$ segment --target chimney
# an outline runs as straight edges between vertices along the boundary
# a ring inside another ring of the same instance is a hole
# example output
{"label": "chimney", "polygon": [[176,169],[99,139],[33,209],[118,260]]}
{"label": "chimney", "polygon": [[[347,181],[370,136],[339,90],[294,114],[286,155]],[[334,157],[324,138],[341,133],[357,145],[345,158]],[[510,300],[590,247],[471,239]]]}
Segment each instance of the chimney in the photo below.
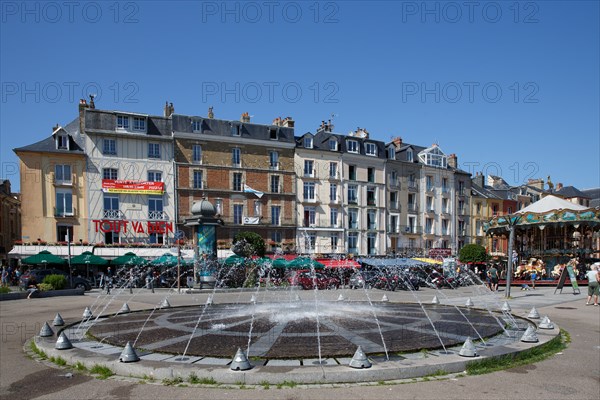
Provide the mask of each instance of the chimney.
{"label": "chimney", "polygon": [[560,183],[557,183],[556,187],[556,191],[560,191],[563,187],[563,184],[559,182]]}
{"label": "chimney", "polygon": [[287,117],[281,121],[281,126],[283,127],[294,128],[295,122],[290,116]]}
{"label": "chimney", "polygon": [[170,115],[173,115],[175,113],[175,109],[173,104],[171,101],[170,106]]}
{"label": "chimney", "polygon": [[250,117],[248,112],[243,112],[241,116],[240,121],[244,123],[250,123]]}
{"label": "chimney", "polygon": [[540,190],[544,190],[544,180],[542,179],[528,179],[528,181],[527,185],[532,186]]}
{"label": "chimney", "polygon": [[394,137],[392,140],[392,142],[395,146],[397,151],[398,150],[401,148],[403,142],[402,138],[398,136],[399,137]]}
{"label": "chimney", "polygon": [[168,101],[165,102],[164,111],[164,117],[169,117],[169,113],[170,109],[169,106]]}
{"label": "chimney", "polygon": [[281,118],[279,117],[277,117],[273,120],[272,125],[278,126],[281,126],[282,124]]}
{"label": "chimney", "polygon": [[213,106],[210,106],[208,110],[208,117],[209,119],[213,119],[214,117]]}
{"label": "chimney", "polygon": [[85,110],[89,107],[86,100],[84,99],[80,99],[79,106],[79,131],[81,135],[85,134],[84,127],[85,129]]}
{"label": "chimney", "polygon": [[479,172],[477,172],[475,177],[472,177],[472,182],[476,185],[482,188],[485,186],[485,183],[483,174]]}
{"label": "chimney", "polygon": [[456,154],[453,153],[448,156],[448,166],[452,168],[457,169],[458,167],[457,158]]}

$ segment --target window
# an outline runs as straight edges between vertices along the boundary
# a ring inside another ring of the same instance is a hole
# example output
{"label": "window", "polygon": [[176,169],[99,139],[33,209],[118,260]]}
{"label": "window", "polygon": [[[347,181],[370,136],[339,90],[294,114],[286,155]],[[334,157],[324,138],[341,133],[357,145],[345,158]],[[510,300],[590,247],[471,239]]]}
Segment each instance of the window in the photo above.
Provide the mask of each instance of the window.
{"label": "window", "polygon": [[463,195],[465,194],[464,192],[465,182],[463,181],[459,181],[458,187],[459,195]]}
{"label": "window", "polygon": [[195,163],[201,163],[202,159],[202,146],[198,144],[196,144],[192,146],[192,162]]}
{"label": "window", "polygon": [[408,184],[409,188],[413,188],[413,189],[417,187],[416,178],[414,174],[410,174],[408,178]]}
{"label": "window", "polygon": [[280,193],[280,178],[278,175],[274,175],[272,176],[271,177],[270,188],[272,193]]}
{"label": "window", "polygon": [[269,154],[269,165],[270,169],[278,169],[278,152],[274,151],[270,151]]}
{"label": "window", "polygon": [[409,217],[408,220],[408,232],[411,233],[417,233],[416,228],[416,218],[414,217]]}
{"label": "window", "polygon": [[337,252],[339,239],[338,234],[334,233],[332,233],[330,237],[331,249],[332,252]]}
{"label": "window", "polygon": [[348,203],[357,204],[357,186],[355,185],[348,185]]}
{"label": "window", "polygon": [[371,210],[367,210],[367,229],[372,230],[378,229],[377,228],[377,223],[376,210],[370,209]]}
{"label": "window", "polygon": [[241,166],[241,152],[240,148],[232,148],[232,165],[237,167]]}
{"label": "window", "polygon": [[390,217],[390,221],[389,232],[392,233],[397,233],[398,231],[398,216],[394,215],[393,215],[391,216]]}
{"label": "window", "polygon": [[113,180],[117,180],[118,178],[118,170],[113,168],[104,168],[103,171],[103,179]]}
{"label": "window", "polygon": [[313,148],[313,138],[309,136],[304,138],[303,143],[304,148]]}
{"label": "window", "polygon": [[368,187],[367,190],[367,205],[370,206],[376,206],[377,199],[376,198],[376,188],[374,187]]}
{"label": "window", "polygon": [[358,252],[358,233],[356,232],[350,232],[348,235],[348,253],[357,254]]}
{"label": "window", "polygon": [[150,196],[148,200],[148,209],[149,213],[148,215],[148,219],[153,220],[163,220],[167,218],[163,211],[163,200],[162,196],[158,197],[159,196]]}
{"label": "window", "polygon": [[117,128],[119,129],[128,130],[129,128],[129,118],[128,116],[118,115],[117,118]]}
{"label": "window", "polygon": [[431,218],[426,218],[425,223],[425,233],[428,234],[433,234],[433,219]]}
{"label": "window", "polygon": [[434,189],[433,177],[428,175],[427,177],[426,175],[426,187],[427,191],[433,191]]}
{"label": "window", "polygon": [[414,161],[414,154],[412,149],[408,149],[407,152],[407,161],[412,162]]}
{"label": "window", "polygon": [[336,201],[337,203],[337,184],[330,184],[330,201],[335,203]]}
{"label": "window", "polygon": [[315,207],[305,207],[304,210],[304,227],[308,227],[315,226],[316,224],[316,214]]}
{"label": "window", "polygon": [[338,164],[335,162],[330,162],[329,170],[329,174],[330,178],[338,178]]}
{"label": "window", "polygon": [[257,217],[261,217],[262,215],[262,204],[260,200],[255,200],[254,203],[254,216]]}
{"label": "window", "polygon": [[118,195],[105,194],[103,200],[103,218],[110,219],[120,219],[121,217],[119,209],[119,199]]}
{"label": "window", "polygon": [[443,193],[447,193],[449,192],[448,179],[449,178],[442,178],[442,191]]}
{"label": "window", "polygon": [[233,173],[233,185],[232,190],[237,191],[242,191],[242,173]]}
{"label": "window", "polygon": [[162,172],[160,171],[148,171],[148,181],[153,182],[162,182]]}
{"label": "window", "polygon": [[280,221],[281,207],[279,206],[271,206],[271,224],[274,225],[280,225]]}
{"label": "window", "polygon": [[231,127],[231,135],[234,136],[240,136],[240,129],[239,125],[235,124],[232,124]]}
{"label": "window", "polygon": [[73,226],[61,225],[57,225],[57,241],[64,241],[73,242]]}
{"label": "window", "polygon": [[269,128],[269,136],[271,140],[277,140],[278,138],[278,130],[275,128]]}
{"label": "window", "polygon": [[203,171],[199,170],[195,170],[194,172],[193,170],[193,186],[191,186],[195,189],[202,189],[203,187]]}
{"label": "window", "polygon": [[151,232],[153,233],[149,233],[148,237],[150,245],[151,244],[164,244],[165,237],[164,234],[155,232]]}
{"label": "window", "polygon": [[72,190],[68,189],[56,189],[56,199],[55,216],[59,216],[61,217],[68,216],[72,216],[74,215],[72,203]]}
{"label": "window", "polygon": [[54,179],[56,184],[68,184],[68,185],[72,184],[71,167],[70,165],[62,165],[58,164],[56,165],[55,166],[55,175]]}
{"label": "window", "polygon": [[305,160],[304,163],[304,176],[307,177],[313,177],[314,175],[314,161],[312,160]]}
{"label": "window", "polygon": [[458,210],[459,214],[464,214],[465,212],[465,208],[464,204],[465,204],[464,200],[459,200],[458,203]]}
{"label": "window", "polygon": [[314,232],[308,232],[306,237],[305,238],[305,249],[306,251],[311,253],[315,251],[316,241],[316,236]]}
{"label": "window", "polygon": [[377,255],[377,235],[374,233],[369,233],[367,236],[367,244],[368,254],[371,255]]}
{"label": "window", "polygon": [[338,144],[337,140],[333,139],[330,139],[329,142],[329,150],[332,151],[337,151],[338,149]]}
{"label": "window", "polygon": [[389,194],[389,196],[390,208],[397,209],[398,207],[398,200],[397,202],[398,196],[398,192],[394,191],[390,191]]}
{"label": "window", "polygon": [[303,199],[306,201],[314,201],[315,199],[315,183],[313,182],[304,182],[303,187]]}
{"label": "window", "polygon": [[391,171],[390,176],[390,184],[393,186],[399,186],[399,181],[397,171],[393,170],[395,171]]}
{"label": "window", "polygon": [[388,159],[394,160],[395,158],[396,153],[395,148],[394,146],[390,146],[389,148],[388,146]]}
{"label": "window", "polygon": [[279,231],[275,231],[271,233],[271,240],[277,244],[278,246],[282,241],[282,233]]}
{"label": "window", "polygon": [[138,131],[145,131],[146,129],[146,119],[143,117],[133,117],[133,130]]}
{"label": "window", "polygon": [[417,207],[416,204],[416,198],[415,194],[409,193],[408,196],[408,210],[412,212],[416,212]]}
{"label": "window", "polygon": [[442,219],[441,224],[442,231],[442,235],[448,235],[449,233],[448,220],[446,219]]}
{"label": "window", "polygon": [[160,158],[160,145],[157,143],[148,143],[148,158]]}
{"label": "window", "polygon": [[68,136],[66,135],[58,135],[57,138],[57,148],[60,149],[67,149],[69,148],[68,143]]}
{"label": "window", "polygon": [[360,152],[358,150],[358,142],[354,140],[348,140],[347,142],[347,146],[348,152],[356,153]]}
{"label": "window", "polygon": [[442,201],[442,212],[447,213],[449,213],[449,200],[447,198],[443,198]]}
{"label": "window", "polygon": [[223,211],[223,200],[221,199],[215,199],[215,207],[216,213],[217,215],[221,215]]}
{"label": "window", "polygon": [[348,166],[349,176],[349,180],[355,181],[356,179],[356,166],[352,165],[350,165]]}
{"label": "window", "polygon": [[374,168],[370,167],[367,170],[367,178],[368,182],[373,183],[375,182],[375,172]]}
{"label": "window", "polygon": [[353,208],[349,208],[351,209],[348,209],[348,228],[351,229],[358,229],[358,209]]}
{"label": "window", "polygon": [[116,147],[116,140],[112,139],[103,139],[103,152],[102,150],[103,155],[115,155],[117,154]]}
{"label": "window", "polygon": [[373,143],[366,143],[365,146],[365,151],[366,155],[373,156],[377,156],[377,149],[375,144]]}
{"label": "window", "polygon": [[430,212],[434,210],[433,201],[433,197],[429,196],[427,196],[426,199],[426,210]]}
{"label": "window", "polygon": [[192,130],[195,132],[200,132],[201,130],[201,120],[193,120],[192,123]]}
{"label": "window", "polygon": [[233,215],[233,223],[236,224],[242,224],[243,210],[243,205],[241,204],[234,204],[233,206],[234,210]]}
{"label": "window", "polygon": [[336,208],[331,208],[330,211],[330,226],[333,227],[337,227],[338,225],[338,209]]}

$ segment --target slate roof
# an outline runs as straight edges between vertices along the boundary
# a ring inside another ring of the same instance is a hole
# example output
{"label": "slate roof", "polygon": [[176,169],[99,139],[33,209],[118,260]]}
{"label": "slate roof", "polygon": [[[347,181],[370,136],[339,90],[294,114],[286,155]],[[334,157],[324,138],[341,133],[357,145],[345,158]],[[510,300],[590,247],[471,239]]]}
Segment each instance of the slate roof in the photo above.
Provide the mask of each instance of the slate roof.
{"label": "slate roof", "polygon": [[[147,120],[146,131],[138,134],[145,134],[149,136],[156,136],[171,137],[171,126],[170,119],[160,116],[151,116],[143,114],[119,111],[113,111],[94,109],[86,109],[85,116],[85,131],[91,130],[112,131],[112,132],[119,133],[116,129],[116,115],[139,116],[146,117]],[[131,134],[131,132],[127,132],[123,134]]]}
{"label": "slate roof", "polygon": [[[364,143],[372,143],[376,145],[377,151],[377,158],[385,158],[386,156],[384,142],[368,138],[363,138],[329,132],[321,130],[315,134],[308,132],[301,136],[295,138],[297,147],[304,148],[303,138],[307,135],[313,136],[313,145],[312,149],[342,153],[366,155]],[[348,140],[356,140],[359,144],[358,149],[359,153],[348,152],[347,144]],[[336,152],[329,149],[329,140],[333,138],[338,142],[338,148]]]}
{"label": "slate roof", "polygon": [[494,199],[501,199],[501,197],[496,194],[491,190],[485,187],[482,187],[478,185],[473,182],[471,188],[471,190],[475,192],[478,195],[482,197]]}
{"label": "slate roof", "polygon": [[590,207],[594,208],[596,207],[600,207],[600,188],[594,188],[590,189],[585,189],[581,191],[586,195],[587,198],[591,199],[590,202]]}
{"label": "slate roof", "polygon": [[554,194],[556,194],[566,198],[590,198],[587,195],[578,189],[572,186],[566,186],[559,189],[561,190],[554,191]]}
{"label": "slate roof", "polygon": [[56,148],[55,133],[42,140],[22,147],[13,149],[14,152],[39,152],[48,153],[71,154],[84,154],[83,139],[79,133],[79,118],[76,118],[66,126],[61,128],[58,132],[63,131],[68,134],[69,140],[69,149],[60,149]]}
{"label": "slate roof", "polygon": [[[240,134],[239,137],[243,138],[260,140],[275,141],[275,139],[271,139],[270,130],[277,129],[277,141],[281,142],[294,143],[294,129],[290,127],[283,127],[275,125],[257,124],[238,121],[223,120],[211,118],[174,114],[171,116],[172,124],[172,131],[193,134],[232,137],[232,126],[238,126]],[[201,131],[197,132],[193,131],[192,126],[192,121],[200,121]]]}

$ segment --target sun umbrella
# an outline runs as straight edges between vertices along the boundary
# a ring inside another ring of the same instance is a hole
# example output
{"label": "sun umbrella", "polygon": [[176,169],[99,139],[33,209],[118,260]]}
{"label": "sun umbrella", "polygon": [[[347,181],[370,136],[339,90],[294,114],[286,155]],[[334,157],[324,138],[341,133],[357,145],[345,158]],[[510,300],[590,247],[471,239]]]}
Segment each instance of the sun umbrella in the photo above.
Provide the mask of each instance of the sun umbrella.
{"label": "sun umbrella", "polygon": [[224,265],[232,266],[233,265],[242,264],[247,260],[243,257],[242,257],[235,255],[233,255],[229,257],[224,261]]}
{"label": "sun umbrella", "polygon": [[303,269],[320,269],[324,268],[324,264],[321,263],[311,258],[307,257],[298,257],[288,263],[288,268]]}
{"label": "sun umbrella", "polygon": [[[177,266],[178,262],[177,264],[178,257],[170,253],[166,253],[161,256],[151,261],[149,264],[153,266],[161,266],[169,268]],[[185,263],[183,259],[179,262],[182,267]]]}
{"label": "sun umbrella", "polygon": [[278,258],[274,260],[273,259],[272,266],[275,268],[288,268],[288,261],[287,261],[283,258]]}
{"label": "sun umbrella", "polygon": [[108,264],[108,260],[98,256],[89,251],[86,251],[77,256],[71,258],[71,265],[93,265],[97,266],[104,265]]}
{"label": "sun umbrella", "polygon": [[67,264],[67,261],[53,254],[46,250],[44,250],[37,254],[23,259],[21,261],[22,263],[32,265],[63,265]]}
{"label": "sun umbrella", "polygon": [[112,265],[121,266],[142,266],[148,263],[146,260],[138,256],[134,252],[129,252],[112,260],[111,263]]}

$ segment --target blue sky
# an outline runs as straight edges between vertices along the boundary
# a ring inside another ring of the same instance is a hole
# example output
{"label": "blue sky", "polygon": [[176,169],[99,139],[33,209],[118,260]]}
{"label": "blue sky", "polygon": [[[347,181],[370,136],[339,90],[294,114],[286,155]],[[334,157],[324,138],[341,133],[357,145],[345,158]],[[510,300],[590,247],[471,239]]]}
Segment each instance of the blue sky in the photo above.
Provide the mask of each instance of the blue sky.
{"label": "blue sky", "polygon": [[321,121],[334,116],[335,131],[342,134],[363,126],[374,138],[388,142],[397,135],[407,142],[427,146],[437,142],[445,153],[457,153],[460,166],[467,171],[502,175],[509,184],[520,184],[528,178],[543,178],[584,189],[600,186],[599,55],[599,3],[595,1],[571,2],[549,1],[525,2],[361,2],[290,2],[152,1],[130,2],[37,2],[5,1],[1,3],[0,52],[0,158],[2,179],[9,179],[18,191],[18,160],[12,150],[48,137],[55,123],[66,124],[76,117],[78,99],[92,92],[98,95],[96,107],[160,115],[165,101],[173,102],[177,113],[206,116],[208,107],[213,105],[216,118],[236,119],[247,110],[257,123],[270,123],[276,116],[292,116],[296,121],[296,135],[315,130]]}

